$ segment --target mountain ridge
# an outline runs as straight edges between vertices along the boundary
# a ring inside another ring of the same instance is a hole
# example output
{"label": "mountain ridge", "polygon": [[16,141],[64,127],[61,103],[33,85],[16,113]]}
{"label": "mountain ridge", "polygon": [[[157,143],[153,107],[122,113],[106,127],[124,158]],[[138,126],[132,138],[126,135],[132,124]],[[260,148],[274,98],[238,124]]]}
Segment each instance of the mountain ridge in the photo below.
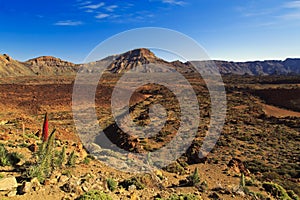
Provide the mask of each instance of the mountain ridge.
{"label": "mountain ridge", "polygon": [[[153,71],[158,72],[163,72],[175,70],[179,71],[181,73],[192,73],[196,71],[192,63],[195,62],[201,65],[208,61],[189,61],[184,63],[180,61],[175,61],[169,62],[155,56],[155,54],[148,49],[144,48],[136,49],[117,55],[109,56],[104,59],[110,59],[111,64],[107,67],[107,71],[111,73],[122,73],[128,70],[139,71],[147,73],[153,69],[146,65],[153,64],[159,67]],[[15,60],[10,56],[6,54],[0,54],[0,77],[28,76],[45,75],[43,76],[52,75],[75,75],[76,73],[83,64],[76,64],[51,56],[42,56],[28,60],[24,62]],[[284,60],[274,60],[254,61],[240,62],[217,60],[213,60],[220,73],[224,75],[232,74],[239,75],[250,75],[254,76],[263,75],[283,75],[300,74],[300,58],[288,58]],[[101,61],[97,61],[93,64],[96,64]]]}

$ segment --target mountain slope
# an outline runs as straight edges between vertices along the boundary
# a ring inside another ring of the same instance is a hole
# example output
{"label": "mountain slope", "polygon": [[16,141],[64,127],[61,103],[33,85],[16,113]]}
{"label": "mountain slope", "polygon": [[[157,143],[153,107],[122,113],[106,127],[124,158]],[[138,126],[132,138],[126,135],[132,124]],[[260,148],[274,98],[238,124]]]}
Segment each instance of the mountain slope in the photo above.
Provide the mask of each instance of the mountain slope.
{"label": "mountain slope", "polygon": [[5,54],[3,55],[0,54],[0,77],[20,76],[32,76],[34,75],[33,71],[29,68],[24,66],[24,64],[11,58],[11,57]]}
{"label": "mountain slope", "polygon": [[61,59],[49,56],[42,56],[37,58],[28,60],[24,64],[36,74],[39,75],[68,75],[75,74],[77,71],[80,65],[73,64],[73,63],[61,60]]}
{"label": "mountain slope", "polygon": [[[167,62],[155,56],[154,53],[147,49],[141,48],[142,49],[137,49],[118,55],[110,56],[100,61],[93,62],[92,65],[97,66],[97,64],[101,65],[101,61],[105,61],[105,63],[112,63],[107,66],[107,71],[111,73],[122,73],[126,71],[143,72],[143,73],[152,72],[168,72],[176,70],[181,73],[189,73],[196,72],[192,64],[199,66],[201,71],[210,73],[214,73],[213,69],[206,63],[211,64],[213,61],[196,61],[183,63],[179,61]],[[44,56],[32,59],[25,62],[20,62],[13,59],[9,56],[5,54],[3,55],[0,54],[0,77],[30,76],[43,75],[41,76],[54,75],[75,75],[78,70],[82,65],[76,64],[61,60],[61,59],[49,56]],[[293,59],[289,58],[283,61],[275,60],[243,62],[214,61],[221,74],[252,75],[256,76],[259,75],[279,75],[300,74],[300,59]]]}

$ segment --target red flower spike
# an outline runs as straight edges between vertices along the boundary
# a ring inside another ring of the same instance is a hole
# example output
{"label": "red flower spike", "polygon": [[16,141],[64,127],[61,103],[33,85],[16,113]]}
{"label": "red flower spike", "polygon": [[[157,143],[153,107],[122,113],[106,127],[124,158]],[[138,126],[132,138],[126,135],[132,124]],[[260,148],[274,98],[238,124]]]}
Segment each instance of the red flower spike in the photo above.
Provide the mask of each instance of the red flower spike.
{"label": "red flower spike", "polygon": [[48,115],[46,112],[44,119],[43,129],[42,136],[44,142],[46,142],[47,141],[49,136],[48,129]]}

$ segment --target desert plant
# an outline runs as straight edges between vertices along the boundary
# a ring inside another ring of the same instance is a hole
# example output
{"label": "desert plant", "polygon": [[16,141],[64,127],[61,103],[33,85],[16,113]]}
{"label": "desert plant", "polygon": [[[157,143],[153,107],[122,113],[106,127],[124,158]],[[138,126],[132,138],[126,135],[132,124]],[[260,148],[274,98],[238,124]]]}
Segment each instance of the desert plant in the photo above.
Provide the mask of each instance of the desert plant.
{"label": "desert plant", "polygon": [[180,174],[181,175],[185,174],[185,169],[177,162],[175,162],[171,164],[164,168],[165,171],[172,173]]}
{"label": "desert plant", "polygon": [[277,184],[270,182],[264,182],[266,183],[262,183],[264,184],[262,185],[264,189],[268,192],[274,197],[277,199],[284,200],[292,200],[289,196],[286,190],[281,186]]}
{"label": "desert plant", "polygon": [[48,115],[46,112],[44,119],[43,127],[42,134],[42,138],[45,143],[48,139],[49,134],[48,133],[48,125],[49,127],[48,122]]}
{"label": "desert plant", "polygon": [[145,188],[145,185],[142,183],[141,178],[142,177],[132,177],[132,178],[122,181],[120,184],[122,187],[128,190],[129,186],[134,185],[135,185],[138,190],[141,190]]}
{"label": "desert plant", "polygon": [[176,194],[172,194],[170,197],[166,198],[155,198],[155,200],[200,200],[201,198],[195,195],[191,194],[179,194],[181,195]]}
{"label": "desert plant", "polygon": [[240,186],[243,188],[245,188],[246,185],[245,180],[245,176],[243,172],[241,175]]}
{"label": "desert plant", "polygon": [[106,181],[107,183],[108,189],[113,192],[113,191],[117,189],[117,187],[118,183],[113,179],[112,178],[108,178]]}
{"label": "desert plant", "polygon": [[57,166],[60,168],[63,166],[66,158],[66,148],[64,145],[60,153],[59,154],[58,158],[57,159]]}
{"label": "desert plant", "polygon": [[114,200],[109,195],[97,190],[92,190],[94,191],[90,191],[82,195],[75,200]]}
{"label": "desert plant", "polygon": [[87,156],[86,156],[83,161],[84,164],[88,165],[90,162],[90,158]]}
{"label": "desert plant", "polygon": [[287,192],[290,197],[294,200],[300,200],[299,196],[296,194],[295,193],[293,190],[288,190]]}
{"label": "desert plant", "polygon": [[198,168],[195,168],[194,173],[187,177],[187,185],[191,186],[195,186],[199,184],[200,183],[200,179],[198,171]]}
{"label": "desert plant", "polygon": [[9,153],[6,148],[5,148],[3,144],[0,144],[0,166],[8,166],[15,165],[19,162],[20,162],[23,157],[22,155],[16,152]]}
{"label": "desert plant", "polygon": [[67,166],[72,167],[74,167],[76,162],[76,158],[77,158],[74,149],[70,154],[68,158],[67,165]]}
{"label": "desert plant", "polygon": [[55,141],[54,143],[55,135],[55,130],[53,130],[49,137],[47,141],[43,142],[40,146],[36,156],[37,156],[37,160],[36,164],[35,164],[28,169],[27,174],[29,178],[33,178],[36,177],[41,182],[50,175],[53,170],[55,165],[54,160],[54,155]]}

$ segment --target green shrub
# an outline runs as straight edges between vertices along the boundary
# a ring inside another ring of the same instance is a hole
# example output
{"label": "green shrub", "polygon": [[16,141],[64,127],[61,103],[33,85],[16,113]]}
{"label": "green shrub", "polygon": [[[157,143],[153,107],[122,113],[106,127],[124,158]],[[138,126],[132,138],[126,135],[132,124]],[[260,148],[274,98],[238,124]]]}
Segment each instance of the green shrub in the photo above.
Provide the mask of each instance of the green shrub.
{"label": "green shrub", "polygon": [[250,192],[249,195],[253,197],[254,197],[254,199],[264,200],[268,200],[271,198],[264,196],[266,195],[264,195],[260,193]]}
{"label": "green shrub", "polygon": [[135,185],[138,190],[141,190],[145,188],[145,186],[142,182],[140,177],[132,177],[132,178],[122,181],[120,184],[122,187],[128,190],[129,186],[134,185]]}
{"label": "green shrub", "polygon": [[61,151],[58,156],[57,161],[57,166],[60,168],[64,165],[66,157],[66,148],[64,145]]}
{"label": "green shrub", "polygon": [[108,178],[106,182],[107,182],[108,189],[113,192],[113,191],[117,189],[117,187],[118,183],[113,179],[112,178]]}
{"label": "green shrub", "polygon": [[54,169],[55,165],[54,155],[55,143],[54,141],[55,137],[55,130],[53,130],[48,140],[44,142],[39,146],[39,150],[37,153],[37,162],[33,165],[26,171],[26,175],[30,178],[38,178],[39,181],[42,182],[47,178],[48,178]]}
{"label": "green shrub", "polygon": [[178,194],[174,194],[169,197],[167,198],[155,198],[155,200],[199,200],[202,198],[195,196],[197,195],[189,194],[184,194],[176,195]]}
{"label": "green shrub", "polygon": [[295,193],[293,190],[288,190],[287,192],[290,197],[294,200],[300,200],[299,196],[296,194]]}
{"label": "green shrub", "polygon": [[195,168],[194,173],[187,177],[187,181],[188,181],[187,185],[191,186],[195,186],[199,184],[200,182],[200,177],[198,172],[198,168]]}
{"label": "green shrub", "polygon": [[245,188],[246,185],[245,180],[245,176],[242,172],[241,176],[240,185],[242,188]]}
{"label": "green shrub", "polygon": [[90,158],[88,156],[84,158],[83,162],[86,166],[87,165],[90,163]]}
{"label": "green shrub", "polygon": [[75,200],[114,200],[109,195],[97,190],[92,190],[94,191],[90,191],[82,195]]}
{"label": "green shrub", "polygon": [[171,173],[175,173],[177,174],[184,175],[185,173],[185,169],[177,162],[175,162],[171,164],[164,168],[164,170]]}
{"label": "green shrub", "polygon": [[77,156],[75,155],[75,151],[73,150],[70,154],[68,158],[67,165],[67,166],[72,167],[74,167],[76,163],[76,160]]}
{"label": "green shrub", "polygon": [[8,166],[15,165],[20,162],[23,157],[24,156],[16,152],[9,153],[6,148],[5,148],[3,144],[0,144],[0,166]]}
{"label": "green shrub", "polygon": [[265,190],[271,194],[274,198],[282,200],[292,200],[287,193],[287,192],[284,188],[277,184],[269,182],[264,182],[266,183],[262,183],[264,184],[262,185]]}

